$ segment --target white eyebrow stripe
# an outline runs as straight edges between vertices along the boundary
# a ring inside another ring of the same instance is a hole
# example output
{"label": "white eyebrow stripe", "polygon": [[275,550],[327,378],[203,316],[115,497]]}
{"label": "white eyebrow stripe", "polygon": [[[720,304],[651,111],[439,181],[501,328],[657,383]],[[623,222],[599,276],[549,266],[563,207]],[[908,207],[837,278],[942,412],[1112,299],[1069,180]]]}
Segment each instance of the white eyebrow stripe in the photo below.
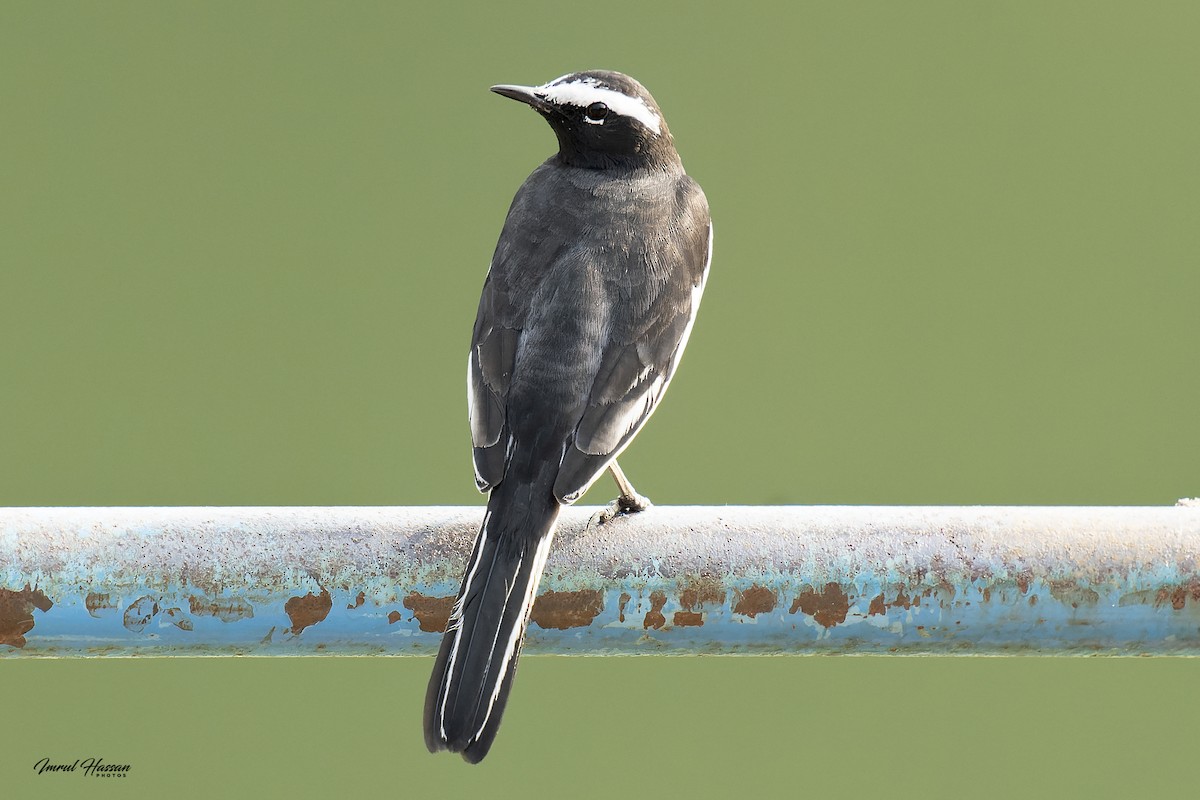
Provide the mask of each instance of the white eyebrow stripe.
{"label": "white eyebrow stripe", "polygon": [[556,104],[567,104],[585,108],[595,102],[601,102],[608,106],[614,113],[636,119],[657,136],[661,133],[660,118],[642,99],[629,96],[617,91],[599,86],[594,80],[580,80],[568,82],[563,82],[559,79],[535,89],[535,93]]}

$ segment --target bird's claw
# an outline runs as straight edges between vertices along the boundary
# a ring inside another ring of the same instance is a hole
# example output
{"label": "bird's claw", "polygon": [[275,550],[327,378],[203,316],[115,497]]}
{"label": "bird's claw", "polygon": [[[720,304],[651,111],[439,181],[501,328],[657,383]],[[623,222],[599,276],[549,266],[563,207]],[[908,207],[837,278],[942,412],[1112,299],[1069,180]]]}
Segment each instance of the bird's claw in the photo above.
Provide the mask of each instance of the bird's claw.
{"label": "bird's claw", "polygon": [[641,512],[650,508],[654,504],[646,497],[635,493],[631,495],[621,495],[605,508],[593,515],[589,523],[589,528],[593,524],[606,524],[621,516],[625,516]]}

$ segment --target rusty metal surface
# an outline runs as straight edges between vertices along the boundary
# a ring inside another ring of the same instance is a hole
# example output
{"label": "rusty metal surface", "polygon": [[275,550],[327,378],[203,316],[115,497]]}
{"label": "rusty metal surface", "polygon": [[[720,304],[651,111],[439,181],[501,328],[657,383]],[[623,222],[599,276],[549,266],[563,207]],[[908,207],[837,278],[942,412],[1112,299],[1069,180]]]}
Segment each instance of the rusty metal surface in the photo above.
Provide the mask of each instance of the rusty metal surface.
{"label": "rusty metal surface", "polygon": [[[661,507],[599,527],[586,525],[595,509],[567,508],[532,617],[527,652],[570,654],[825,653],[966,654],[1200,654],[1200,505],[1156,508]],[[482,508],[329,508],[94,508],[0,509],[0,657],[231,655],[432,655],[449,612]]]}

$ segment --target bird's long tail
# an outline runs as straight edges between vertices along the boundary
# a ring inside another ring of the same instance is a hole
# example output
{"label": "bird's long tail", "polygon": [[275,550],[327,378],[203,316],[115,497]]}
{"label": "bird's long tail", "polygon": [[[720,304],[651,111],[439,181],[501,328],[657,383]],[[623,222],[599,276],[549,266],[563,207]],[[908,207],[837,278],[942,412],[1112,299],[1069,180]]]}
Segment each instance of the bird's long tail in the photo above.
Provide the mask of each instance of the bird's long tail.
{"label": "bird's long tail", "polygon": [[460,753],[468,762],[477,763],[486,755],[495,737],[510,690],[527,623],[544,566],[561,506],[553,497],[550,484],[543,480],[518,481],[511,475],[493,489],[465,577],[438,654],[426,696],[424,719],[425,741],[431,752],[445,749]]}

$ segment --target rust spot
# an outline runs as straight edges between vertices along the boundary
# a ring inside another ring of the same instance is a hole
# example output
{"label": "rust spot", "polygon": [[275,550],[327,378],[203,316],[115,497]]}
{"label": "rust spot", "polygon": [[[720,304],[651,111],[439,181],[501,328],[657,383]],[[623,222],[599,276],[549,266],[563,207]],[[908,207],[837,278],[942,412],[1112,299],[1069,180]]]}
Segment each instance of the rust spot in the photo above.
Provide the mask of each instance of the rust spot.
{"label": "rust spot", "polygon": [[348,604],[347,607],[348,610],[352,610],[360,607],[364,604],[365,600],[365,591],[360,591],[357,595],[353,604]]}
{"label": "rust spot", "polygon": [[884,601],[884,596],[882,592],[881,594],[871,600],[868,609],[868,616],[875,615],[886,615],[887,606]]}
{"label": "rust spot", "polygon": [[648,629],[652,628],[656,630],[661,629],[666,623],[666,617],[661,613],[666,603],[666,594],[662,591],[653,591],[650,596],[651,608],[645,616],[643,624],[644,629]]}
{"label": "rust spot", "polygon": [[412,611],[418,622],[419,629],[424,632],[445,632],[456,597],[452,595],[440,597],[427,596],[417,592],[412,592],[403,599],[403,606]]}
{"label": "rust spot", "polygon": [[810,587],[801,592],[794,600],[789,613],[794,613],[798,610],[804,614],[813,617],[816,622],[827,629],[840,623],[844,623],[849,610],[849,598],[837,583],[827,583],[822,593],[818,593]]}
{"label": "rust spot", "polygon": [[982,594],[982,598],[984,603],[990,602],[991,596],[991,587],[984,587]]}
{"label": "rust spot", "polygon": [[702,576],[685,587],[680,594],[680,605],[687,611],[698,611],[705,603],[720,606],[724,604],[726,599],[726,593],[719,579],[712,576]]}
{"label": "rust spot", "polygon": [[33,589],[27,582],[23,590],[17,591],[0,588],[0,644],[21,648],[26,644],[25,634],[33,628],[35,623],[32,613],[35,608],[44,613],[49,611],[53,606],[53,602],[39,589]]}
{"label": "rust spot", "polygon": [[1027,594],[1031,584],[1031,575],[1028,573],[1022,573],[1017,575],[1016,580],[1017,585],[1022,595]]}
{"label": "rust spot", "polygon": [[619,596],[619,621],[623,623],[625,620],[625,610],[628,603],[632,598],[628,593],[624,592]]}
{"label": "rust spot", "polygon": [[1175,610],[1183,610],[1186,606],[1189,599],[1193,601],[1200,600],[1200,583],[1193,583],[1172,588],[1164,587],[1157,591],[1154,603],[1156,608],[1168,604]]}
{"label": "rust spot", "polygon": [[1038,601],[1038,594],[1032,594],[1029,598],[1029,604],[1031,607],[1036,605]]}
{"label": "rust spot", "polygon": [[899,607],[907,610],[911,608],[914,604],[919,606],[919,599],[914,600],[907,595],[903,587],[898,589],[896,598],[892,603],[888,604],[891,607]]}
{"label": "rust spot", "polygon": [[254,610],[251,604],[240,598],[234,597],[212,600],[202,595],[191,595],[189,599],[189,609],[191,614],[198,616],[212,616],[224,623],[230,623],[240,620],[254,617]]}
{"label": "rust spot", "polygon": [[673,616],[673,625],[677,627],[698,627],[703,625],[703,614],[698,612],[684,611],[676,611]]}
{"label": "rust spot", "polygon": [[1049,581],[1050,593],[1052,597],[1062,603],[1070,604],[1074,609],[1082,605],[1096,605],[1099,600],[1099,594],[1092,589],[1078,586],[1075,580],[1067,580]]}
{"label": "rust spot", "polygon": [[154,616],[158,614],[160,610],[156,598],[148,595],[138,598],[124,612],[123,624],[126,629],[136,633],[142,631]]}
{"label": "rust spot", "polygon": [[322,587],[320,595],[315,595],[310,592],[303,596],[293,596],[286,601],[284,610],[292,624],[290,629],[291,633],[298,635],[307,627],[318,624],[326,618],[332,607],[332,598],[328,591]]}
{"label": "rust spot", "polygon": [[402,615],[398,610],[393,610],[388,613],[387,617],[389,624],[394,624],[402,619]]}
{"label": "rust spot", "polygon": [[85,607],[89,615],[97,619],[101,615],[97,612],[111,610],[117,608],[118,601],[111,598],[111,595],[107,593],[101,593],[89,592],[85,599]]}
{"label": "rust spot", "polygon": [[529,618],[541,628],[563,630],[571,628],[588,626],[603,609],[603,593],[598,590],[582,590],[570,592],[560,592],[548,591],[536,598]]}
{"label": "rust spot", "polygon": [[735,589],[735,597],[732,612],[753,618],[758,614],[765,614],[774,610],[777,602],[777,597],[775,593],[763,586],[753,585],[743,591]]}

